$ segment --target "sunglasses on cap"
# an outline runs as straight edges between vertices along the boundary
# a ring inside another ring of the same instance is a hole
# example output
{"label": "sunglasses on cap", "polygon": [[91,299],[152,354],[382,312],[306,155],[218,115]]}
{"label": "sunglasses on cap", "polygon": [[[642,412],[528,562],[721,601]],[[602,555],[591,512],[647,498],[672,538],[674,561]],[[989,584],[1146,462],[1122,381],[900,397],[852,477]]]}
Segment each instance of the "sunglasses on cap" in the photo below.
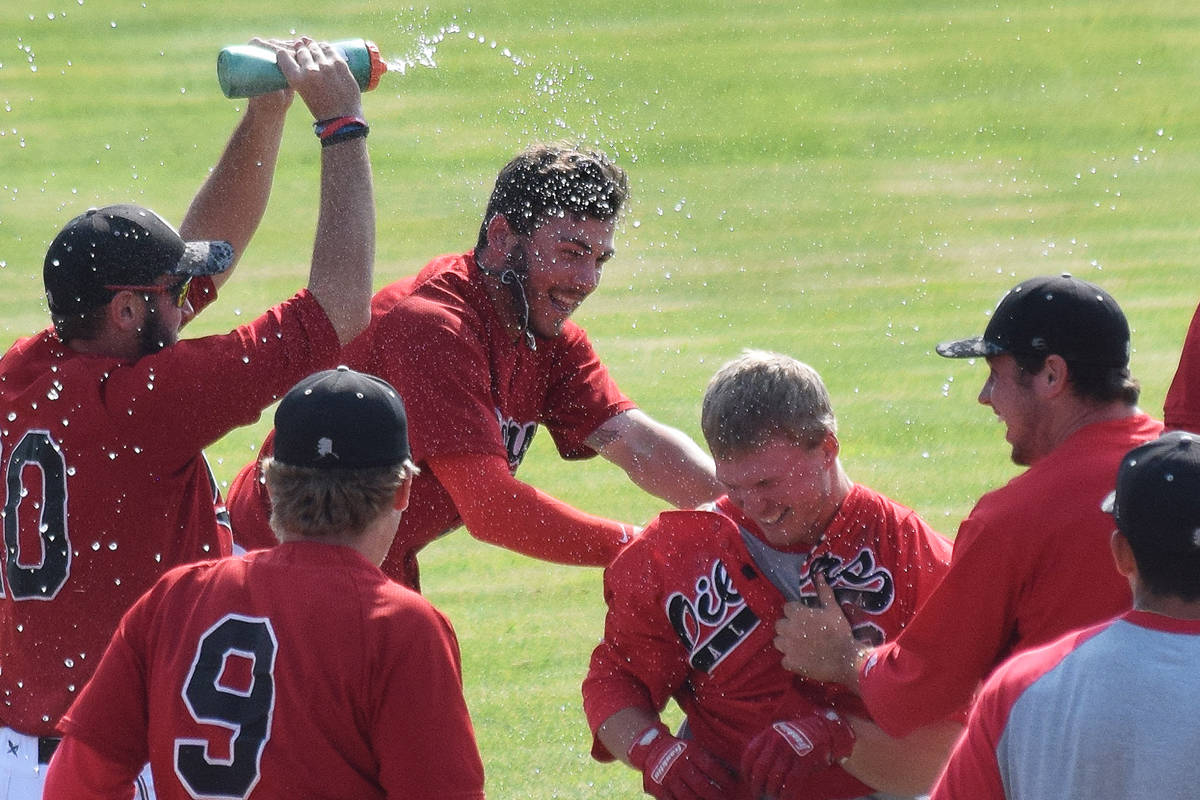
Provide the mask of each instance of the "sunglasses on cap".
{"label": "sunglasses on cap", "polygon": [[168,294],[176,307],[181,308],[186,304],[192,278],[192,276],[188,276],[181,280],[167,285],[105,285],[104,288],[110,291],[120,291],[125,290],[149,293]]}

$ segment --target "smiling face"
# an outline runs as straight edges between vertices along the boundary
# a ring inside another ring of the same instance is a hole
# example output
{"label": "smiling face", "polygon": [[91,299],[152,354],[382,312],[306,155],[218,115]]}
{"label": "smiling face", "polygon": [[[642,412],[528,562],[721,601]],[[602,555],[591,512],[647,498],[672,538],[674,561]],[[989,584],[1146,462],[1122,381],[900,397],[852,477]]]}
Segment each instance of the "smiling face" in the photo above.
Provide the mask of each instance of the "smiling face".
{"label": "smiling face", "polygon": [[525,288],[529,309],[529,327],[537,335],[548,339],[559,335],[565,322],[598,286],[604,265],[614,254],[613,243],[616,220],[605,220],[568,214],[550,220],[537,228],[528,236],[516,236],[505,262],[520,272],[523,265],[526,276]]}
{"label": "smiling face", "polygon": [[1012,355],[988,356],[989,375],[978,396],[979,402],[991,408],[999,419],[1006,427],[1006,439],[1012,447],[1012,460],[1018,465],[1029,466],[1046,454],[1046,438],[1041,428],[1048,416],[1038,402],[1034,383],[1035,377],[1022,370]]}
{"label": "smiling face", "polygon": [[725,488],[731,500],[759,526],[767,542],[777,548],[816,544],[845,496],[837,459],[838,445],[836,437],[831,433],[815,446],[801,444],[784,435],[773,435],[761,446],[716,460],[716,476]]}

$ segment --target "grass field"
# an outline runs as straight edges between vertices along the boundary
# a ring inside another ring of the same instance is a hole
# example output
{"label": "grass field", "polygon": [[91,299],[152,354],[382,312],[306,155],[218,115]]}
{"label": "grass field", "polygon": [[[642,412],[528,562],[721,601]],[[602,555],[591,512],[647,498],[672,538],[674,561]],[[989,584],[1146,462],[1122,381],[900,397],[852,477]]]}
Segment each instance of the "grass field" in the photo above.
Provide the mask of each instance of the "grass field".
{"label": "grass field", "polygon": [[[46,245],[65,220],[89,206],[134,199],[178,220],[242,108],[220,95],[213,70],[217,49],[259,33],[373,38],[387,58],[410,65],[366,98],[379,209],[378,282],[412,273],[432,255],[470,246],[495,172],[515,150],[535,139],[562,138],[599,144],[631,173],[634,193],[603,288],[576,315],[625,389],[653,415],[697,435],[699,394],[717,366],[747,345],[780,350],[812,363],[826,378],[839,414],[844,463],[852,476],[920,510],[936,527],[951,534],[978,494],[1014,474],[1000,429],[975,399],[984,367],[935,357],[937,341],[980,332],[1002,291],[1034,274],[1068,271],[1102,284],[1123,304],[1134,330],[1133,372],[1144,382],[1143,407],[1159,415],[1187,322],[1200,294],[1195,188],[1200,182],[1200,12],[1192,0],[1018,2],[735,2],[664,0],[649,3],[429,2],[420,6],[268,0],[234,7],[174,0],[7,0],[0,13],[0,330],[8,341],[46,324],[39,269]],[[475,542],[460,531],[428,548],[422,562],[427,593],[453,619],[462,643],[466,686],[494,798],[636,797],[641,785],[632,771],[591,762],[577,689],[603,618],[599,571],[547,566]],[[191,334],[224,331],[302,285],[315,220],[318,152],[302,108],[289,121],[271,209],[224,299],[193,326]],[[642,523],[661,507],[605,463],[562,464],[542,435],[527,459],[521,477],[588,510]],[[232,434],[208,452],[225,482],[257,450],[266,422]]]}

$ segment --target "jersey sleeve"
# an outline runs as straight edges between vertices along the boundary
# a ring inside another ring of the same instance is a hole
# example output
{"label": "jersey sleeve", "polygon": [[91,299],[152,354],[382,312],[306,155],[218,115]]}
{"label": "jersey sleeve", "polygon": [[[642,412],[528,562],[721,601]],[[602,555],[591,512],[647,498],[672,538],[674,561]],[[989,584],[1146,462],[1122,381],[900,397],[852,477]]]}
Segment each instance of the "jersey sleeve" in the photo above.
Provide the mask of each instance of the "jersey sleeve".
{"label": "jersey sleeve", "polygon": [[59,745],[48,769],[42,795],[43,800],[129,800],[132,787],[141,767],[133,768],[132,773],[127,764],[114,762],[75,736],[67,735]]}
{"label": "jersey sleeve", "polygon": [[390,652],[381,653],[380,663],[387,667],[380,671],[372,725],[375,751],[380,756],[379,781],[388,798],[446,798],[450,800],[479,800],[483,799],[484,771],[463,693],[460,653],[456,636],[447,618],[416,595],[402,627],[396,626],[387,639]]}
{"label": "jersey sleeve", "polygon": [[1006,713],[996,693],[990,692],[983,695],[973,709],[965,732],[956,745],[942,773],[936,782],[930,800],[1007,800],[997,761],[997,751]]}
{"label": "jersey sleeve", "polygon": [[59,727],[66,735],[74,737],[104,759],[114,774],[128,774],[130,783],[148,761],[148,739],[147,672],[144,623],[147,619],[154,590],[152,589],[125,614],[88,683],[62,719]]}
{"label": "jersey sleeve", "polygon": [[1021,591],[1022,573],[1003,537],[991,536],[978,519],[969,516],[960,527],[950,568],[899,636],[877,648],[859,670],[860,693],[875,722],[891,736],[902,737],[923,726],[964,711],[978,686],[1006,651],[1012,638],[1015,614],[1012,604]]}
{"label": "jersey sleeve", "polygon": [[306,290],[229,334],[181,340],[174,345],[127,365],[113,369],[106,380],[102,398],[111,419],[124,426],[131,448],[141,445],[141,451],[165,465],[183,463],[233,429],[256,421],[264,410],[302,378],[315,371],[335,366],[340,350],[335,330],[314,296]]}
{"label": "jersey sleeve", "polygon": [[[584,711],[593,736],[592,755],[599,760],[608,761],[613,757],[595,735],[600,726],[615,713],[629,707],[639,708],[653,714],[661,712],[673,692],[686,680],[688,669],[685,652],[664,613],[658,562],[648,539],[642,538],[627,547],[604,572],[604,596],[607,607],[603,638],[592,653],[588,672],[582,686]],[[655,523],[645,530],[654,538]]]}
{"label": "jersey sleeve", "polygon": [[1181,429],[1200,432],[1200,305],[1191,320],[1183,345],[1177,369],[1166,395],[1164,406],[1164,423],[1168,429]]}
{"label": "jersey sleeve", "polygon": [[430,466],[438,479],[450,494],[468,531],[476,538],[532,557],[557,563],[590,566],[607,566],[633,535],[632,526],[583,512],[517,479],[510,474],[505,459],[492,456],[460,456],[431,458]]}
{"label": "jersey sleeve", "polygon": [[556,348],[550,371],[550,389],[543,414],[545,423],[561,456],[567,459],[587,458],[596,454],[585,441],[600,425],[620,413],[636,408],[636,404],[622,392],[595,351],[583,330],[571,322],[563,330],[561,346]]}

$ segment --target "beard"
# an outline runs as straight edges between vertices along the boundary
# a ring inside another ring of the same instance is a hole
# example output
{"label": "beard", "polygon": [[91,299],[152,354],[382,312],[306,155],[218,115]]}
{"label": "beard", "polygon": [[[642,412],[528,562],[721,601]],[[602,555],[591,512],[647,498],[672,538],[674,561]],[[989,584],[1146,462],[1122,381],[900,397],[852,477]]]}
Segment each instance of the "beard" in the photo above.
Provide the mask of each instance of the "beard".
{"label": "beard", "polygon": [[140,357],[154,354],[175,343],[178,335],[172,333],[163,322],[160,316],[152,311],[147,317],[144,325],[139,332],[138,338],[139,352]]}

